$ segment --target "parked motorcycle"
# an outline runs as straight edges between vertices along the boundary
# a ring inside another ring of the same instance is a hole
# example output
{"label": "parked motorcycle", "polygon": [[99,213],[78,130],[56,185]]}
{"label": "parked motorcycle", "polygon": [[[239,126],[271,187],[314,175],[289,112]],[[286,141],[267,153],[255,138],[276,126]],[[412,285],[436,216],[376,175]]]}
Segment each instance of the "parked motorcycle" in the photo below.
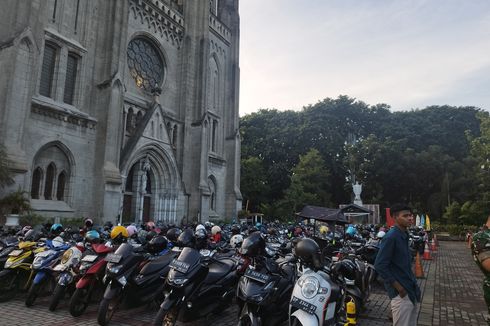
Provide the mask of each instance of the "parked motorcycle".
{"label": "parked motorcycle", "polygon": [[56,284],[55,283],[55,277],[56,273],[53,268],[59,261],[61,256],[66,250],[70,248],[70,245],[66,244],[61,237],[57,237],[52,240],[46,240],[46,246],[47,250],[40,252],[36,254],[32,263],[30,279],[32,280],[27,296],[25,300],[25,305],[28,307],[32,306],[42,290],[47,290],[47,292],[52,293]]}
{"label": "parked motorcycle", "polygon": [[223,310],[230,306],[234,295],[238,278],[236,271],[238,260],[228,255],[215,258],[215,252],[206,249],[199,251],[195,248],[195,238],[192,230],[186,230],[179,236],[178,245],[184,247],[179,256],[170,263],[171,268],[168,274],[165,287],[167,294],[154,320],[153,325],[174,325],[177,320],[184,322],[192,321]]}
{"label": "parked motorcycle", "polygon": [[26,290],[30,284],[31,264],[34,258],[34,255],[46,249],[43,247],[37,248],[38,243],[31,241],[23,241],[18,244],[18,249],[12,250],[9,254],[8,258],[5,263],[4,268],[0,273],[0,302],[4,302],[13,298],[22,285],[22,290]]}
{"label": "parked motorcycle", "polygon": [[276,325],[287,320],[288,316],[289,303],[295,280],[295,272],[294,263],[290,260],[286,259],[282,259],[280,265],[272,258],[266,256],[265,246],[265,242],[259,232],[254,232],[244,240],[239,252],[251,259],[251,261],[243,276],[240,278],[237,289],[237,302],[239,306],[239,325]]}
{"label": "parked motorcycle", "polygon": [[53,271],[58,272],[57,283],[50,301],[49,308],[50,311],[54,311],[60,302],[64,297],[67,290],[73,291],[74,285],[77,280],[78,276],[79,266],[82,253],[85,249],[82,242],[72,247],[64,252],[61,258],[60,263],[53,268]]}
{"label": "parked motorcycle", "polygon": [[113,247],[102,244],[91,244],[90,249],[85,251],[81,260],[81,264],[79,268],[79,274],[80,278],[76,283],[76,288],[70,300],[69,307],[69,311],[72,316],[77,317],[83,314],[97,289],[103,289],[103,283],[102,281],[105,273],[107,262],[105,259],[106,255],[114,251]]}
{"label": "parked motorcycle", "polygon": [[289,325],[304,325],[313,326],[336,325],[344,321],[345,317],[344,301],[344,290],[342,286],[333,280],[334,278],[327,273],[320,248],[314,240],[306,238],[298,243],[295,247],[295,255],[298,259],[298,273],[300,276],[295,284],[289,305]]}

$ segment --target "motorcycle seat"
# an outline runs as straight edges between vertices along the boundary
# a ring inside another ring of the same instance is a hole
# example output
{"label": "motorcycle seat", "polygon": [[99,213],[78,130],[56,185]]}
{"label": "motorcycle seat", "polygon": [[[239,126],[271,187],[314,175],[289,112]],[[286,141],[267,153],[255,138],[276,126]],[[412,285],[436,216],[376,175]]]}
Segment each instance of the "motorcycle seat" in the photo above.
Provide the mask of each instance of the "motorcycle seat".
{"label": "motorcycle seat", "polygon": [[204,281],[204,283],[209,284],[217,283],[223,277],[230,272],[235,265],[234,261],[230,259],[220,259],[219,262],[213,262],[213,263],[209,265],[209,270],[207,275]]}

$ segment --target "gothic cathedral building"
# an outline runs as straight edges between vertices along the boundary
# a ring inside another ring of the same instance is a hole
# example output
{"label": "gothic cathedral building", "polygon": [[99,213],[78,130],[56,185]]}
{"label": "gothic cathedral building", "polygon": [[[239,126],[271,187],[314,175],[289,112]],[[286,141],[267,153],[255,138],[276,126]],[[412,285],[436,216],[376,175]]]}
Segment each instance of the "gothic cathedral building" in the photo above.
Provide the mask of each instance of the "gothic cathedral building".
{"label": "gothic cathedral building", "polygon": [[200,220],[235,218],[241,207],[241,196],[239,188],[240,160],[240,146],[238,105],[239,89],[239,23],[238,0],[3,0],[0,15],[0,141],[7,152],[15,184],[0,190],[0,197],[19,188],[27,192],[34,212],[49,217],[93,217],[99,222],[120,220],[125,223],[152,221],[170,224]]}

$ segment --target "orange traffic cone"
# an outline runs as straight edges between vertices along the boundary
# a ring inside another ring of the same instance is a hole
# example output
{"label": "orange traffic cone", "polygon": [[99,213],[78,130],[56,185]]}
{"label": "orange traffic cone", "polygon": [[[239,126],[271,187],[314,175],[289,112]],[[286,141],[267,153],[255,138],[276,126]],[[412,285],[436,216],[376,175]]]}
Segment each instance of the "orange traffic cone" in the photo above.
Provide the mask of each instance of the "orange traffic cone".
{"label": "orange traffic cone", "polygon": [[432,260],[432,259],[427,242],[425,243],[425,247],[423,255],[423,259],[426,260]]}
{"label": "orange traffic cone", "polygon": [[415,264],[415,277],[418,278],[424,278],[424,274],[420,259],[420,255],[417,251],[416,255]]}
{"label": "orange traffic cone", "polygon": [[436,243],[434,237],[431,242],[431,249],[433,252],[437,252],[437,248]]}

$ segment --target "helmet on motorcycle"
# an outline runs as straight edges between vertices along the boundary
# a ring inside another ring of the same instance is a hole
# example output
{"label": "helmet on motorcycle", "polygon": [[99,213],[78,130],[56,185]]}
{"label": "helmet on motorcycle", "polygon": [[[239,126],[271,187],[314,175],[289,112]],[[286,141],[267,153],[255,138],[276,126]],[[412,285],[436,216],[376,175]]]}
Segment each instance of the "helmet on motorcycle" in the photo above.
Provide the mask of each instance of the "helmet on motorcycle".
{"label": "helmet on motorcycle", "polygon": [[57,235],[61,234],[64,230],[61,224],[57,223],[56,223],[51,226],[50,231],[53,235]]}
{"label": "helmet on motorcycle", "polygon": [[113,227],[113,226],[112,222],[108,221],[104,224],[104,230],[106,231],[110,231]]}
{"label": "helmet on motorcycle", "polygon": [[386,233],[383,231],[379,231],[376,236],[379,240],[380,239],[384,237]]}
{"label": "helmet on motorcycle", "polygon": [[340,274],[347,278],[351,280],[355,280],[356,278],[356,269],[357,269],[356,265],[352,260],[348,259],[343,259],[339,264],[341,265],[340,266],[339,270]]}
{"label": "helmet on motorcycle", "polygon": [[157,236],[157,232],[155,231],[149,231],[146,236],[146,241],[150,241],[151,240],[155,237]]}
{"label": "helmet on motorcycle", "polygon": [[86,233],[85,238],[87,241],[92,242],[96,241],[100,239],[100,237],[99,233],[95,230],[91,230]]}
{"label": "helmet on motorcycle", "polygon": [[211,228],[211,232],[213,236],[217,234],[218,233],[222,232],[221,228],[218,226],[216,225]]}
{"label": "helmet on motorcycle", "polygon": [[326,225],[322,225],[319,230],[320,232],[320,234],[324,235],[328,233],[329,229]]}
{"label": "helmet on motorcycle", "polygon": [[88,218],[86,218],[84,223],[87,228],[90,227],[94,226],[92,225],[94,224],[92,219]]}
{"label": "helmet on motorcycle", "polygon": [[256,228],[259,229],[261,228],[262,224],[259,222],[258,221],[255,225]]}
{"label": "helmet on motorcycle", "polygon": [[167,248],[168,242],[167,238],[163,236],[157,236],[155,237],[149,241],[148,246],[148,252],[155,254],[160,252]]}
{"label": "helmet on motorcycle", "polygon": [[197,232],[197,231],[201,230],[206,231],[206,229],[204,225],[200,224],[198,224],[195,229],[196,234]]}
{"label": "helmet on motorcycle", "polygon": [[152,221],[148,221],[146,224],[146,230],[149,231],[150,231],[154,230],[156,226],[154,222]]}
{"label": "helmet on motorcycle", "polygon": [[131,237],[137,233],[137,229],[135,225],[130,225],[126,227],[126,229],[128,233],[128,237]]}
{"label": "helmet on motorcycle", "polygon": [[128,238],[128,232],[125,227],[121,226],[117,226],[113,228],[110,234],[111,239],[114,239],[120,236],[124,238]]}
{"label": "helmet on motorcycle", "polygon": [[252,257],[256,256],[261,255],[265,252],[265,241],[260,232],[256,231],[249,235],[243,242],[239,250],[240,254],[246,255]]}
{"label": "helmet on motorcycle", "polygon": [[205,229],[200,229],[196,230],[195,234],[196,238],[203,239],[207,238],[207,233]]}
{"label": "helmet on motorcycle", "polygon": [[351,226],[349,226],[346,231],[346,235],[347,234],[351,236],[353,236],[356,234],[356,230],[355,227]]}
{"label": "helmet on motorcycle", "polygon": [[26,227],[25,225],[22,229],[22,234],[25,236],[30,229],[31,231],[32,227],[28,225]]}
{"label": "helmet on motorcycle", "polygon": [[174,243],[176,243],[178,239],[178,238],[182,232],[179,228],[172,228],[168,230],[166,236],[168,240]]}
{"label": "helmet on motorcycle", "polygon": [[294,255],[307,265],[312,265],[315,269],[319,269],[323,267],[323,262],[320,248],[316,241],[312,239],[308,238],[304,238],[299,241],[296,245],[294,251]]}
{"label": "helmet on motorcycle", "polygon": [[243,236],[240,234],[236,234],[232,236],[230,240],[230,244],[232,248],[240,248],[244,240]]}
{"label": "helmet on motorcycle", "polygon": [[196,239],[194,233],[191,229],[186,229],[180,234],[177,240],[177,242],[178,246],[183,247],[192,247],[195,245]]}
{"label": "helmet on motorcycle", "polygon": [[235,226],[232,226],[231,230],[231,234],[234,235],[239,234],[241,231],[239,226],[237,225],[233,225]]}
{"label": "helmet on motorcycle", "polygon": [[56,248],[60,247],[64,245],[64,243],[63,239],[59,236],[55,237],[52,241],[52,244],[54,248]]}

